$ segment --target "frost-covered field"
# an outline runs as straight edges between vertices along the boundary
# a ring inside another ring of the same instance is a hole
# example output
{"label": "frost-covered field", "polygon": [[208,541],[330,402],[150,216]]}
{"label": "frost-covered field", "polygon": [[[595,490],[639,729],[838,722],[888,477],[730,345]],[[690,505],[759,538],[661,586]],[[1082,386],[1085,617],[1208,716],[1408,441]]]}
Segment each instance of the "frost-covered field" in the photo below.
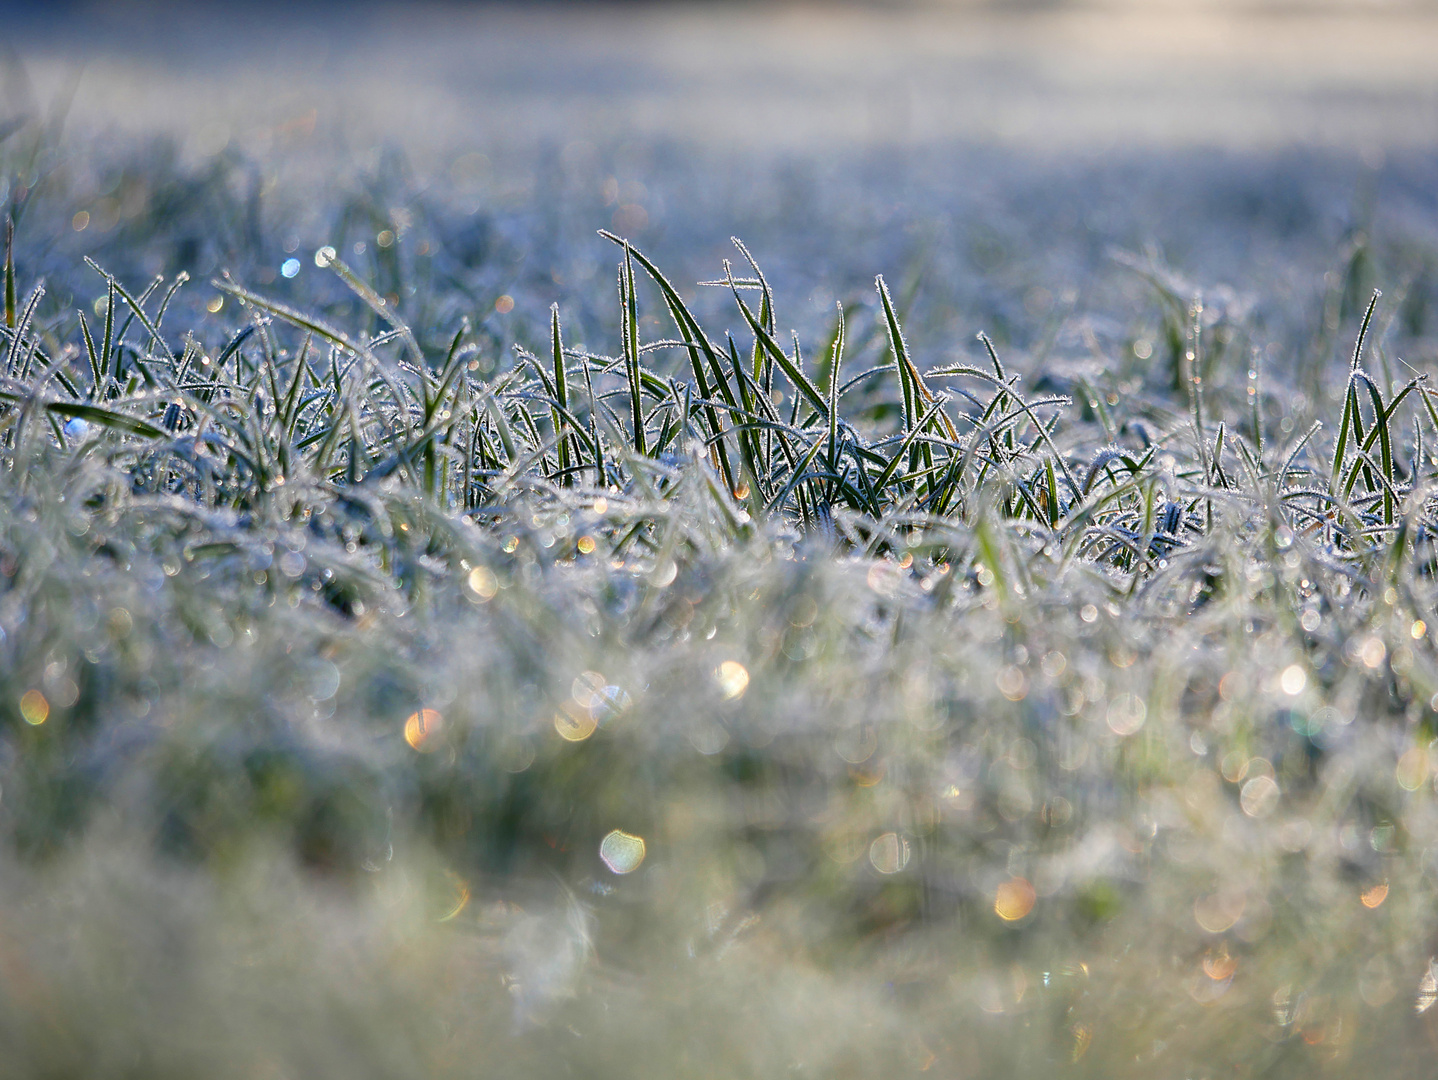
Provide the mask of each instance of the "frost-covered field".
{"label": "frost-covered field", "polygon": [[1437,494],[1438,204],[1432,81],[1415,57],[1433,22],[1426,10],[1074,9],[424,8],[220,17],[81,7],[66,25],[20,21],[0,132],[0,187],[16,227],[6,264],[0,383],[0,1068],[4,1076],[1033,1076],[1424,1075],[1438,1034],[1438,824]]}

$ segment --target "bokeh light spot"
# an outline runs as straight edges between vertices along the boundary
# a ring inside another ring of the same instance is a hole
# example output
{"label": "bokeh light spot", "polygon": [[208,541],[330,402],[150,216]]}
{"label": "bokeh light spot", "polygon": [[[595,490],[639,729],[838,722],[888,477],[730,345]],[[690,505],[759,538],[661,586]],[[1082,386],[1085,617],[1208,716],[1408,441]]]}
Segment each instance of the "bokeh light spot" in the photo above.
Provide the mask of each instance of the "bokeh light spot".
{"label": "bokeh light spot", "polygon": [[1115,734],[1125,737],[1137,733],[1144,725],[1147,713],[1144,701],[1135,694],[1125,693],[1117,696],[1108,707],[1107,714],[1107,724]]}
{"label": "bokeh light spot", "polygon": [[498,590],[498,580],[492,571],[483,566],[476,566],[470,571],[467,581],[469,589],[482,601],[488,601],[496,595]]}
{"label": "bokeh light spot", "polygon": [[48,719],[50,712],[50,704],[40,691],[33,689],[25,692],[21,697],[19,704],[22,717],[27,723],[33,726],[41,725]]}
{"label": "bokeh light spot", "polygon": [[600,696],[607,685],[607,681],[604,675],[595,671],[585,671],[575,678],[571,686],[571,695],[574,702],[584,709],[588,710],[593,708],[600,700]]}
{"label": "bokeh light spot", "polygon": [[1206,954],[1202,966],[1205,974],[1210,980],[1221,981],[1231,978],[1237,969],[1237,960],[1230,955],[1226,943],[1211,950]]}
{"label": "bokeh light spot", "polygon": [[1271,776],[1259,775],[1247,781],[1240,790],[1240,805],[1244,813],[1250,817],[1259,818],[1268,816],[1275,809],[1280,796],[1280,790],[1277,783]]}
{"label": "bokeh light spot", "polygon": [[600,857],[611,872],[620,875],[631,873],[639,867],[646,855],[646,843],[642,837],[616,829],[607,834],[601,842],[599,850]]}
{"label": "bokeh light spot", "polygon": [[1009,665],[1001,667],[995,678],[996,685],[1002,695],[1010,701],[1021,701],[1027,695],[1027,680],[1023,672],[1017,666]]}
{"label": "bokeh light spot", "polygon": [[587,707],[582,706],[573,701],[564,702],[553,717],[553,726],[562,739],[572,742],[581,742],[589,738],[597,728],[597,722]]}
{"label": "bokeh light spot", "polygon": [[1020,877],[1014,877],[1000,885],[996,892],[994,907],[995,913],[1002,919],[1008,922],[1018,921],[1026,917],[1033,909],[1036,899],[1035,889],[1027,879]]}
{"label": "bokeh light spot", "polygon": [[1395,770],[1395,778],[1400,787],[1411,792],[1422,786],[1429,774],[1430,764],[1428,751],[1421,747],[1412,747],[1400,757]]}
{"label": "bokeh light spot", "polygon": [[1387,652],[1384,642],[1378,636],[1370,636],[1359,643],[1356,654],[1366,668],[1376,669],[1382,665]]}
{"label": "bokeh light spot", "polygon": [[1203,896],[1196,900],[1193,908],[1195,920],[1203,931],[1213,934],[1223,933],[1232,928],[1243,915],[1247,905],[1245,896],[1239,892],[1221,892]]}
{"label": "bokeh light spot", "polygon": [[437,710],[425,708],[412,714],[406,719],[404,727],[404,738],[409,745],[418,752],[427,753],[437,749],[437,736],[443,726],[443,717]]}
{"label": "bokeh light spot", "polygon": [[743,696],[746,691],[750,681],[749,671],[740,663],[732,660],[721,663],[716,671],[715,676],[725,700],[735,700]]}
{"label": "bokeh light spot", "polygon": [[906,867],[910,857],[910,849],[908,841],[893,832],[886,832],[877,838],[870,844],[869,851],[870,862],[878,872],[887,875],[898,873]]}

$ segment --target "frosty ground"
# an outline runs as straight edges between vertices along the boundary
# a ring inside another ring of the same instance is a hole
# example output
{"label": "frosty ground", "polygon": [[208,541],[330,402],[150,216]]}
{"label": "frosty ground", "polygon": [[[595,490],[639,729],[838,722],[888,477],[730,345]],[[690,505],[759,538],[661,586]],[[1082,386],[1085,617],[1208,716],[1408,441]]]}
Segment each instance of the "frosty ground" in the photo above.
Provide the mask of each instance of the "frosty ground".
{"label": "frosty ground", "polygon": [[1214,5],[1189,9],[507,8],[271,12],[247,25],[138,7],[17,26],[0,181],[16,224],[7,275],[0,543],[1,1022],[5,1075],[1008,1075],[1179,1076],[1416,1073],[1434,1040],[1434,527],[1438,403],[1428,396],[1438,284],[1438,170],[1422,8],[1270,11]]}

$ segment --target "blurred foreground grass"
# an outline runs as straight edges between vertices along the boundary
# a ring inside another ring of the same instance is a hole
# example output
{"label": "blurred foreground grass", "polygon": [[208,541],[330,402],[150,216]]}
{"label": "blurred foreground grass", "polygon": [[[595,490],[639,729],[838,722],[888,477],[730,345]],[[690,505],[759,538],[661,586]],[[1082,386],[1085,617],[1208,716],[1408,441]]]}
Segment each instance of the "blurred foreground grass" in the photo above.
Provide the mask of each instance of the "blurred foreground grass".
{"label": "blurred foreground grass", "polygon": [[[1014,333],[1028,348],[904,342],[913,289],[854,294],[791,343],[768,282],[743,250],[713,272],[724,315],[613,236],[619,293],[594,282],[588,347],[566,332],[566,311],[524,313],[515,354],[494,322],[494,259],[449,238],[400,243],[414,216],[382,175],[370,191],[336,192],[335,248],[272,250],[235,164],[199,176],[160,156],[114,188],[109,245],[93,268],[66,261],[64,240],[83,228],[41,131],[4,143],[14,241],[5,274],[0,536],[0,1013],[5,1075],[1022,1076],[1417,1075],[1435,1039],[1434,594],[1438,404],[1394,349],[1432,355],[1424,257],[1355,236],[1340,253],[1313,331],[1266,327],[1232,291],[1193,289],[1155,255],[1125,258],[1148,299],[1106,338]],[[177,224],[210,220],[234,271],[214,284],[138,276],[147,259],[203,261]],[[1369,302],[1368,285],[1404,266],[1399,296]]]}

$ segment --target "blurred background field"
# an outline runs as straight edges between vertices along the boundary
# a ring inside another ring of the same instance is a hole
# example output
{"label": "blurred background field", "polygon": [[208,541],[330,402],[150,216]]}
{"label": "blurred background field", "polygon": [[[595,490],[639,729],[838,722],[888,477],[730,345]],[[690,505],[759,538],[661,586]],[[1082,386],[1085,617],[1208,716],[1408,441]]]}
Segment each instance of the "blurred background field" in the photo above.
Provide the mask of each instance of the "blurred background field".
{"label": "blurred background field", "polygon": [[[19,18],[13,42],[34,87],[11,86],[12,110],[74,98],[66,131],[87,153],[65,159],[78,174],[64,202],[95,222],[81,234],[37,229],[62,262],[115,250],[147,273],[185,269],[199,278],[248,258],[277,273],[285,254],[329,242],[357,192],[432,222],[447,250],[501,294],[533,289],[518,318],[558,300],[582,308],[597,301],[598,225],[630,234],[684,282],[710,276],[736,233],[775,263],[789,310],[857,291],[872,274],[932,271],[917,301],[940,334],[975,320],[996,335],[1021,325],[1035,332],[1070,293],[1100,292],[1114,280],[1109,250],[1157,244],[1184,273],[1281,305],[1313,303],[1316,283],[1353,239],[1386,228],[1417,240],[1431,231],[1431,166],[1438,102],[1427,54],[1438,18],[1429,4],[767,5],[155,5],[80,5],[63,15],[36,9]],[[162,196],[168,235],[134,245],[136,211]],[[239,206],[208,229],[216,197]],[[314,275],[304,258],[295,296]]]}
{"label": "blurred background field", "polygon": [[[0,1072],[5,1075],[1022,1076],[1418,1075],[1435,1045],[1435,478],[1438,412],[1421,377],[1438,361],[1438,6],[1419,3],[1215,3],[10,5],[5,11],[0,194],[15,224],[4,346],[0,526]],[[628,238],[674,285],[668,296],[642,262],[624,298],[624,251],[598,229]]]}

